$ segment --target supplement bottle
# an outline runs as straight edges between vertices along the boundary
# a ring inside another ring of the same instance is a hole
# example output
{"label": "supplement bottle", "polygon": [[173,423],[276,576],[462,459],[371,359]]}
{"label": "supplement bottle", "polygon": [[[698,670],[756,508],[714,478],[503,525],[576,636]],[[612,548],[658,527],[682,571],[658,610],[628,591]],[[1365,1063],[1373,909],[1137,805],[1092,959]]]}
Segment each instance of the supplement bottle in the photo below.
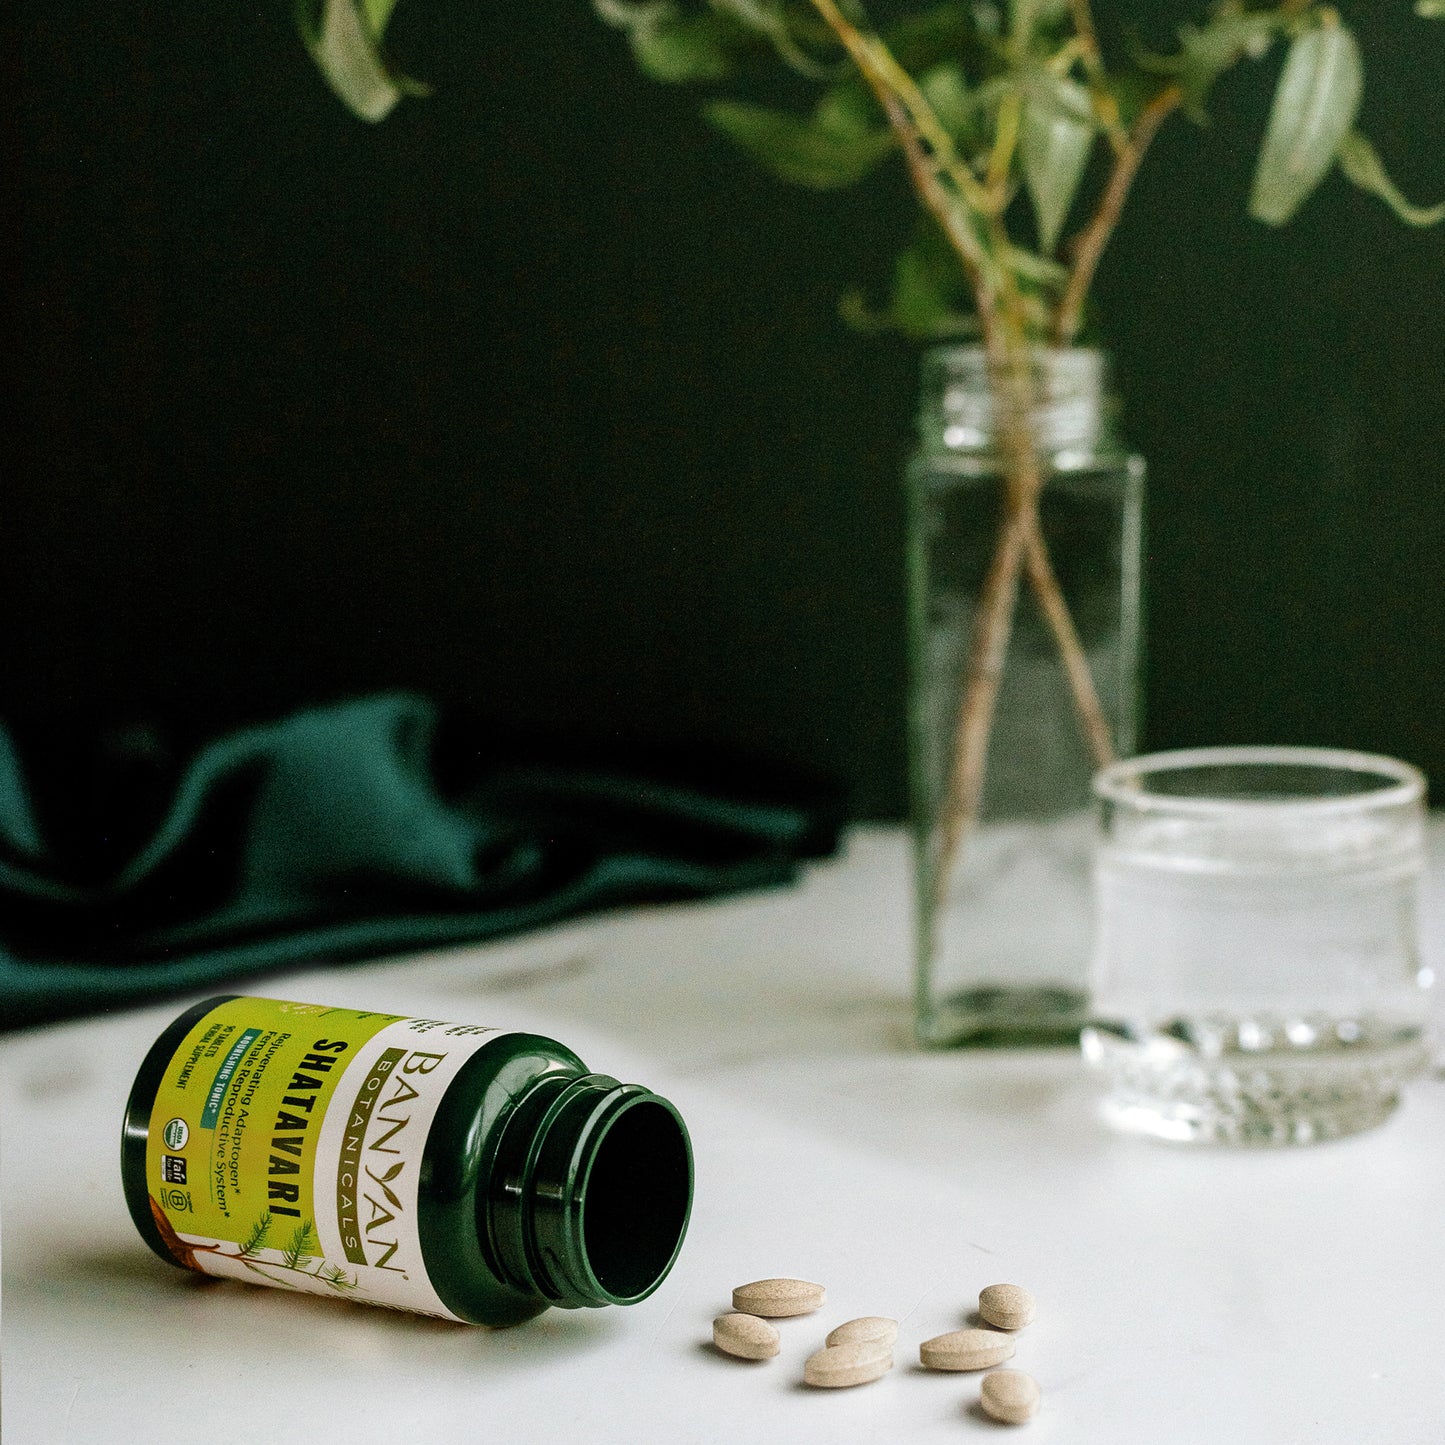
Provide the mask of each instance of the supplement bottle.
{"label": "supplement bottle", "polygon": [[440,1021],[241,996],[223,996],[197,1003],[168,1026],[143,1061],[128,1101],[122,1137],[122,1175],[128,1206],[141,1236],[163,1260],[212,1275],[490,1325],[514,1324],[546,1309],[636,1303],[657,1289],[677,1257],[692,1205],[692,1159],[687,1129],[672,1104],[642,1087],[591,1072],[571,1050],[545,1037]]}

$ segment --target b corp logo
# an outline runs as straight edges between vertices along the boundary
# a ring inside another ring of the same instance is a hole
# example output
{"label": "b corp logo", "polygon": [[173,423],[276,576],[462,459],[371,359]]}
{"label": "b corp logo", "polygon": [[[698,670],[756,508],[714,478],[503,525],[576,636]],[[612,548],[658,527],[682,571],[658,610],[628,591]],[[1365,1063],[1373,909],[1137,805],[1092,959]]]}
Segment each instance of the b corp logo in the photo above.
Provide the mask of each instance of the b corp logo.
{"label": "b corp logo", "polygon": [[168,1189],[162,1191],[162,1203],[165,1208],[175,1213],[183,1213],[190,1212],[192,1207],[189,1192],[178,1189]]}

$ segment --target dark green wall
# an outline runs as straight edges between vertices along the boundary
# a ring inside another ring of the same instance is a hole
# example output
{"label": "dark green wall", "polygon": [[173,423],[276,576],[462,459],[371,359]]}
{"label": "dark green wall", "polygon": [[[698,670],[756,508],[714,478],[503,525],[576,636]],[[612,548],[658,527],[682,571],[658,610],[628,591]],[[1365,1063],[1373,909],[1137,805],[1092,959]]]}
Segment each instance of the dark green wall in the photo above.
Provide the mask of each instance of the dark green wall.
{"label": "dark green wall", "polygon": [[[872,274],[909,221],[902,185],[817,198],[759,176],[693,119],[691,97],[645,81],[581,0],[504,8],[403,0],[396,47],[438,90],[374,129],[350,119],[325,91],[287,28],[286,7],[53,5],[24,0],[5,19],[7,132],[18,224],[9,227],[5,382],[13,413],[0,506],[3,711],[24,718],[250,715],[354,689],[406,684],[464,698],[504,721],[602,736],[719,742],[829,766],[849,778],[861,813],[895,811],[902,797],[901,462],[909,444],[915,359],[905,344],[854,337],[834,317],[838,294]],[[1227,83],[1209,133],[1175,122],[1162,137],[1098,289],[1134,441],[1151,461],[1149,742],[1335,741],[1397,752],[1445,777],[1445,725],[1440,720],[1445,454],[1445,233],[1408,233],[1374,203],[1333,183],[1281,234],[1248,223],[1242,207],[1271,77],[1260,67]],[[1408,190],[1429,200],[1445,191],[1438,99],[1445,91],[1445,31],[1358,5],[1371,70],[1365,122]]]}

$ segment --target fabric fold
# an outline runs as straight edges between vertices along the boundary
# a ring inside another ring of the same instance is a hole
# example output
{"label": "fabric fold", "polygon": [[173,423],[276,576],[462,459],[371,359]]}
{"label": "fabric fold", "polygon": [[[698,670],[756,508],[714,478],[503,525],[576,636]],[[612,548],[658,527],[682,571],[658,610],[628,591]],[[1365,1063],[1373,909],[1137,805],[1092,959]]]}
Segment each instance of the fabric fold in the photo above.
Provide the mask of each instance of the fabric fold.
{"label": "fabric fold", "polygon": [[0,1028],[13,1029],[276,969],[489,938],[624,903],[706,896],[787,882],[804,859],[832,851],[844,814],[838,790],[820,779],[783,779],[698,759],[682,772],[506,744],[489,731],[452,727],[442,748],[443,718],[434,702],[413,694],[387,694],[332,704],[231,733],[200,747],[153,805],[154,818],[127,854],[98,875],[74,836],[52,841],[18,748],[0,728]]}

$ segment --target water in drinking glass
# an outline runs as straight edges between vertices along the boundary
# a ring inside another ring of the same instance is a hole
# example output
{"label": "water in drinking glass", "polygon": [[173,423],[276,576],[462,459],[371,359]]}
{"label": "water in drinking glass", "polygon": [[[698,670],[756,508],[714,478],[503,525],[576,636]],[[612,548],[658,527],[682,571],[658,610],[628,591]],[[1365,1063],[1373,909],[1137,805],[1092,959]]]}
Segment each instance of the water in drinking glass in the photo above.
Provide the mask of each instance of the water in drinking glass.
{"label": "water in drinking glass", "polygon": [[1183,1141],[1290,1144],[1337,1136],[1378,1124],[1395,1108],[1401,1083],[1425,1061],[1423,987],[1430,982],[1417,948],[1418,893],[1423,867],[1423,779],[1405,764],[1361,755],[1298,749],[1214,749],[1121,762],[1100,775],[1101,832],[1096,859],[1097,929],[1094,952],[1094,1021],[1084,1034],[1085,1056],[1111,1078],[1107,1112],[1123,1128]]}

